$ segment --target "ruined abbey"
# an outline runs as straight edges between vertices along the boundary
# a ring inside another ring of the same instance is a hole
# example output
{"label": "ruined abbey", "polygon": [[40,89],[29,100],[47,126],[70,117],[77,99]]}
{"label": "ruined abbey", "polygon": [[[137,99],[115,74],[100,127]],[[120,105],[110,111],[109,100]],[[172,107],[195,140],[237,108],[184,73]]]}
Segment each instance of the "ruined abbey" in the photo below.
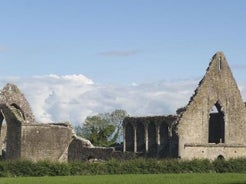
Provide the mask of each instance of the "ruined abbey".
{"label": "ruined abbey", "polygon": [[147,155],[159,157],[172,157],[184,159],[203,158],[212,159],[221,158],[230,159],[228,158],[246,157],[246,108],[237,85],[234,79],[223,52],[218,52],[213,56],[205,75],[198,86],[186,107],[178,109],[176,115],[156,117],[148,117],[126,118],[123,125],[124,131],[124,151],[129,151],[137,153],[143,153]]}
{"label": "ruined abbey", "polygon": [[[237,85],[234,79],[225,57],[222,52],[218,52],[213,56],[205,75],[199,84],[188,104],[183,108],[178,109],[176,115],[144,117],[128,117],[124,119],[123,126],[123,148],[122,152],[117,152],[112,148],[94,147],[89,141],[79,137],[74,133],[73,129],[69,123],[58,123],[44,124],[36,122],[30,106],[25,97],[15,85],[11,84],[7,84],[0,92],[0,124],[1,134],[0,147],[3,149],[1,155],[3,159],[29,159],[35,161],[41,160],[64,161],[85,160],[92,157],[101,159],[118,158],[122,158],[128,152],[136,153],[136,155],[163,158],[169,157],[185,159],[202,158],[214,159],[219,158],[230,159],[228,158],[246,157],[246,108]],[[6,122],[6,126],[2,126],[3,122]]]}

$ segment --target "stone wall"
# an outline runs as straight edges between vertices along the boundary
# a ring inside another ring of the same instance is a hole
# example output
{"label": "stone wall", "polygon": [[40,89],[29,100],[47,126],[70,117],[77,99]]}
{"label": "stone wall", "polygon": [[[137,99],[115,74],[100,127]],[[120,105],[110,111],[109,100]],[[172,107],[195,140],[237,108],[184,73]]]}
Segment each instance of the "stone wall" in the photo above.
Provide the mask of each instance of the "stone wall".
{"label": "stone wall", "polygon": [[163,157],[161,158],[170,157],[177,157],[178,140],[174,130],[177,118],[178,117],[170,115],[168,116],[163,116],[141,117],[128,117],[124,119],[123,124],[124,148],[124,152],[132,152],[144,155],[150,157]]}
{"label": "stone wall", "polygon": [[[220,52],[214,55],[205,75],[199,84],[199,85],[186,108],[181,114],[178,123],[179,149],[179,155],[181,158],[190,159],[194,157],[205,158],[209,157],[214,158],[218,156],[218,152],[213,150],[224,149],[224,153],[229,157],[234,155],[230,154],[231,150],[229,147],[221,146],[221,148],[217,147],[211,147],[210,144],[214,144],[213,141],[209,143],[209,135],[214,132],[209,128],[209,122],[211,122],[211,110],[213,106],[219,107],[217,115],[221,115],[218,121],[224,123],[219,127],[223,128],[218,129],[221,136],[221,142],[227,145],[245,145],[246,137],[245,130],[246,132],[246,110],[239,90],[223,53]],[[184,145],[201,145],[199,144],[206,145],[202,151],[213,155],[208,156],[208,154],[199,154],[202,147],[187,147]],[[215,135],[211,135],[211,137],[216,137]],[[216,144],[217,142],[218,137],[216,138]],[[246,154],[242,154],[243,157]],[[245,148],[240,148],[241,150]]]}
{"label": "stone wall", "polygon": [[91,148],[84,145],[83,141],[82,141],[79,139],[73,139],[73,140],[69,146],[68,151],[68,161],[84,161],[92,159],[108,160],[112,158],[113,156],[114,149],[112,148],[94,147]]}
{"label": "stone wall", "polygon": [[106,148],[107,147],[91,147],[91,145],[87,144],[86,143],[83,139],[79,138],[74,138],[70,145],[69,144],[68,153],[68,160],[69,162],[80,161],[101,161],[99,160],[103,161],[112,159],[123,160],[135,158],[137,155],[133,153],[124,153],[121,151],[115,151],[115,149],[110,147]]}
{"label": "stone wall", "polygon": [[241,145],[233,144],[234,145],[222,144],[186,144],[184,148],[185,150],[184,154],[182,156],[183,158],[194,159],[194,158],[199,159],[204,158],[212,160],[219,158],[229,159],[232,158],[239,158],[246,157],[246,147],[245,145]]}
{"label": "stone wall", "polygon": [[[70,147],[70,153],[69,151],[70,160],[86,160],[89,156],[101,159],[108,159],[120,154],[116,154],[112,148],[95,148],[88,140],[81,138],[78,139],[70,125],[65,123],[56,123],[46,124],[36,123],[28,102],[17,86],[8,83],[0,92],[0,123],[1,135],[0,146],[3,147],[3,141],[6,140],[6,148],[2,157],[4,159],[9,159],[13,160],[18,159],[26,159],[34,161],[44,160],[55,161],[68,161],[68,152]],[[2,124],[5,119],[7,125],[2,129]],[[79,140],[80,146],[77,146],[77,140]],[[72,149],[75,153],[71,153]]]}
{"label": "stone wall", "polygon": [[4,148],[3,155],[4,159],[19,159],[21,156],[21,129],[22,123],[34,123],[35,121],[34,117],[31,110],[30,106],[28,102],[24,96],[20,91],[16,85],[12,84],[7,84],[0,92],[0,127],[2,130],[2,124],[5,119],[7,129],[6,136],[2,135],[1,136],[1,153],[2,151],[2,143],[5,138],[6,142],[6,148]]}
{"label": "stone wall", "polygon": [[69,125],[63,124],[24,124],[22,125],[21,148],[21,158],[28,159],[35,161],[41,160],[60,161],[67,161],[67,154],[69,145],[72,140],[73,134],[72,129]]}
{"label": "stone wall", "polygon": [[94,147],[89,141],[77,137],[74,133],[72,128],[67,124],[60,123],[56,124],[40,124],[36,123],[29,104],[24,96],[16,86],[12,84],[7,84],[0,92],[0,129],[4,119],[6,121],[7,131],[5,137],[2,130],[1,135],[0,147],[6,136],[6,146],[5,159],[29,159],[35,161],[41,160],[60,161],[67,161],[86,160],[95,158],[105,160],[112,158],[130,158],[129,155],[141,155],[155,157],[176,157],[180,156],[182,159],[203,158],[215,159],[219,156],[227,159],[229,158],[246,157],[246,108],[244,104],[239,90],[223,53],[219,52],[214,55],[204,76],[194,94],[186,107],[177,110],[177,115],[145,117],[126,117],[123,123],[124,144],[123,147],[124,154],[121,152],[115,152],[113,148],[106,148]]}

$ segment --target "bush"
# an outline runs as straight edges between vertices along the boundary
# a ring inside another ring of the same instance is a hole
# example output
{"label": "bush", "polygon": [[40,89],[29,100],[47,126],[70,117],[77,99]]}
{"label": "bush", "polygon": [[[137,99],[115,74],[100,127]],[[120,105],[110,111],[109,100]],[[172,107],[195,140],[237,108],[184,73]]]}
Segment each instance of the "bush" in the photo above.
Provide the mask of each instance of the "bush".
{"label": "bush", "polygon": [[8,161],[4,163],[5,165],[6,170],[8,174],[8,175],[13,176],[33,176],[33,170],[35,166],[35,164],[33,162],[25,160],[19,161],[21,160],[16,160],[18,161]]}
{"label": "bush", "polygon": [[0,177],[5,177],[9,176],[8,171],[7,164],[4,162],[0,162]]}
{"label": "bush", "polygon": [[219,160],[219,159],[214,161],[213,163],[215,171],[219,173],[231,172],[238,173],[245,173],[246,171],[246,159],[242,158],[237,158],[239,159],[232,159],[225,161],[227,160]]}
{"label": "bush", "polygon": [[104,162],[93,163],[87,162],[58,163],[47,161],[40,161],[35,163],[30,161],[25,160],[9,161],[0,161],[0,177],[23,176],[50,176],[85,175],[114,174],[147,174],[170,173],[206,173],[210,172],[225,173],[223,172],[232,173],[246,173],[246,159],[216,160],[212,162],[208,160],[199,160],[197,159],[189,161],[188,160],[168,159],[159,160],[157,159],[149,159],[140,158],[136,159],[121,161],[115,159]]}
{"label": "bush", "polygon": [[195,160],[187,161],[183,161],[181,165],[181,172],[184,173],[205,173],[213,171],[213,167],[212,163],[208,160],[204,159],[205,160],[193,159]]}

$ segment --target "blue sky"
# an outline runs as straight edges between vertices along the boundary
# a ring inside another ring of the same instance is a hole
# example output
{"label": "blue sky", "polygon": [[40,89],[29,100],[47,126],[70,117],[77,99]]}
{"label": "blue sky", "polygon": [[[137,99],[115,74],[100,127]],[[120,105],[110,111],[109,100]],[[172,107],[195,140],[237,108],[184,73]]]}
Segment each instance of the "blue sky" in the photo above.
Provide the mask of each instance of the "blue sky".
{"label": "blue sky", "polygon": [[217,0],[210,0],[204,1],[198,0],[176,1],[157,0],[153,1],[131,0],[120,1],[110,0],[101,1],[97,0],[88,1],[84,0],[35,0],[0,0],[0,20],[1,24],[0,33],[0,44],[1,48],[0,57],[2,64],[1,76],[26,76],[50,74],[83,74],[100,83],[113,83],[150,82],[158,80],[175,79],[194,77],[201,77],[204,73],[210,59],[216,51],[224,51],[230,63],[236,72],[236,77],[242,80],[244,71],[238,70],[238,66],[246,68],[246,57],[244,53],[246,49],[246,24],[245,20],[246,14],[245,8],[246,4],[244,0],[231,1]]}
{"label": "blue sky", "polygon": [[[224,51],[236,79],[241,84],[239,89],[244,89],[246,78],[245,72],[246,68],[246,20],[246,1],[242,0],[233,1],[217,0],[154,0],[150,1],[138,0],[126,0],[122,1],[108,0],[0,0],[0,59],[1,65],[0,82],[3,86],[7,82],[17,83],[31,101],[35,113],[39,120],[52,121],[66,120],[72,117],[71,121],[80,122],[88,115],[118,108],[123,108],[133,115],[160,114],[174,113],[176,108],[186,104],[196,85],[203,75],[213,54],[218,51]],[[82,106],[73,106],[75,98],[83,100]],[[80,112],[74,113],[75,108],[85,110],[82,118]],[[44,90],[35,84],[47,86]],[[56,117],[58,114],[67,114],[68,116]],[[39,99],[41,94],[44,97],[42,103]],[[65,92],[67,97],[66,103],[63,96]],[[84,93],[75,92],[79,89]],[[52,106],[57,111],[51,110]],[[66,88],[72,88],[68,92]]]}

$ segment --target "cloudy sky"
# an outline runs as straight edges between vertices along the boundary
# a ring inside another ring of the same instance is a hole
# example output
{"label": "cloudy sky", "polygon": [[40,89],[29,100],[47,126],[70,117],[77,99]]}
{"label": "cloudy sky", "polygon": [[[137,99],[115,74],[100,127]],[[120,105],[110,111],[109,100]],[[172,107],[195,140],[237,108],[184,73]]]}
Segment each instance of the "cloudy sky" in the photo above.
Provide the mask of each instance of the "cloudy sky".
{"label": "cloudy sky", "polygon": [[0,60],[1,64],[0,83],[2,88],[7,82],[16,83],[30,102],[37,121],[42,122],[52,122],[69,121],[74,124],[83,123],[86,116],[104,112],[110,112],[117,108],[124,109],[132,116],[149,115],[158,115],[174,113],[176,109],[186,104],[204,73],[213,54],[218,51],[224,52],[245,100],[246,78],[246,20],[246,1],[242,0],[233,1],[215,0],[189,0],[185,1],[171,0],[126,0],[122,1],[108,0],[103,1],[95,0],[0,0]]}

